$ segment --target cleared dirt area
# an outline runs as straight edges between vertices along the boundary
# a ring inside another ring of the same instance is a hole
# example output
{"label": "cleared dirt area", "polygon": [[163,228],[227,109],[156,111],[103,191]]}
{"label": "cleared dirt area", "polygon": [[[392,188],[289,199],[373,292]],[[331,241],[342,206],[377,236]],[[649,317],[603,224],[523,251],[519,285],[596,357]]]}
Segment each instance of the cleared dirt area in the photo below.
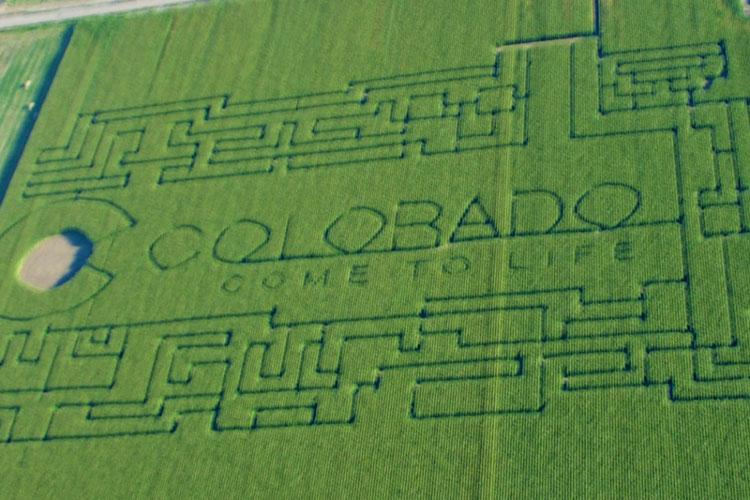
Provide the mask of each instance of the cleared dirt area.
{"label": "cleared dirt area", "polygon": [[45,291],[62,285],[72,278],[85,263],[91,252],[91,242],[82,234],[75,232],[67,232],[45,238],[33,247],[22,263],[18,273],[19,281],[39,291]]}

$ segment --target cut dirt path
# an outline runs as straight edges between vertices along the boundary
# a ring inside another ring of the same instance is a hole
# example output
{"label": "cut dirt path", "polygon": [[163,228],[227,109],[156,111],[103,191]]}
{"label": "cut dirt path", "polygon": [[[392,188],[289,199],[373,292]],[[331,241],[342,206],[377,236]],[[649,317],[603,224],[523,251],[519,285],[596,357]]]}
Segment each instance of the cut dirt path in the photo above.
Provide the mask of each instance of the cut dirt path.
{"label": "cut dirt path", "polygon": [[71,20],[86,17],[121,13],[140,10],[155,9],[187,4],[204,2],[208,0],[84,0],[82,1],[64,1],[24,6],[9,6],[4,3],[0,4],[0,30],[4,30],[19,27]]}

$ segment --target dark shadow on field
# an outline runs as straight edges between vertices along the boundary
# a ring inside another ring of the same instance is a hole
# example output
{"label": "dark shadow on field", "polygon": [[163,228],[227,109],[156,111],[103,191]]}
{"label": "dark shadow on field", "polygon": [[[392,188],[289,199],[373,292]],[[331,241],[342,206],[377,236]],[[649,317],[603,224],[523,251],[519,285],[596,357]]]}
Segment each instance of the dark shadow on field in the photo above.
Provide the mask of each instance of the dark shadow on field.
{"label": "dark shadow on field", "polygon": [[41,84],[35,101],[37,104],[34,109],[29,113],[21,127],[7,159],[0,169],[0,206],[2,206],[7,190],[19,163],[34,126],[39,113],[43,106],[52,83],[72,37],[74,29],[73,24],[64,30],[60,45]]}
{"label": "dark shadow on field", "polygon": [[87,236],[79,231],[75,230],[66,230],[61,233],[66,239],[70,245],[76,249],[75,255],[66,273],[58,279],[53,288],[59,287],[67,282],[75,276],[85,264],[93,251],[93,244]]}

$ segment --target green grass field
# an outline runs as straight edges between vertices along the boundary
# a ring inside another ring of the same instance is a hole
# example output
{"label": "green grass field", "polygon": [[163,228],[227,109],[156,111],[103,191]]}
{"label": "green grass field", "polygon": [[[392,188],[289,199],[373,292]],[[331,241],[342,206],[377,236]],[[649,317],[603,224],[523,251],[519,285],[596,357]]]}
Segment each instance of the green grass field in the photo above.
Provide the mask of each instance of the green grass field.
{"label": "green grass field", "polygon": [[[750,492],[750,248],[750,21],[728,0],[609,0],[503,1],[376,0],[356,2],[219,2],[172,11],[79,21],[68,40],[56,35],[64,54],[0,206],[0,256],[6,264],[0,286],[0,497],[278,497],[743,498]],[[75,229],[94,244],[86,265],[65,284],[42,293],[19,283],[18,269],[37,241]],[[17,85],[7,72],[1,88]]]}
{"label": "green grass field", "polygon": [[63,53],[69,37],[63,27],[11,33],[0,35],[0,98],[0,201],[4,195],[8,183],[14,172],[41,105],[45,97],[60,58]]}

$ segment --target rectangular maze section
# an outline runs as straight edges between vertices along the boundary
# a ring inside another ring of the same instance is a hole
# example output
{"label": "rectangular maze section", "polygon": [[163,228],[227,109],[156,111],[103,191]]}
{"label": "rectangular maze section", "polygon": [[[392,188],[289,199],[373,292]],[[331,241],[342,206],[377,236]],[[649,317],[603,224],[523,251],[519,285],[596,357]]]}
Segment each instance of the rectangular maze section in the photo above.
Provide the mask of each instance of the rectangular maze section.
{"label": "rectangular maze section", "polygon": [[524,145],[526,141],[528,82],[528,64],[525,51],[517,51],[506,57],[498,55],[493,64],[429,71],[350,82],[344,91],[307,94],[262,101],[236,101],[229,95],[78,114],[66,144],[41,150],[23,195],[27,197],[128,187],[130,174],[136,170],[156,170],[157,185],[202,179],[293,172],[310,169],[353,168],[366,163],[408,160],[415,157],[448,154]]}

